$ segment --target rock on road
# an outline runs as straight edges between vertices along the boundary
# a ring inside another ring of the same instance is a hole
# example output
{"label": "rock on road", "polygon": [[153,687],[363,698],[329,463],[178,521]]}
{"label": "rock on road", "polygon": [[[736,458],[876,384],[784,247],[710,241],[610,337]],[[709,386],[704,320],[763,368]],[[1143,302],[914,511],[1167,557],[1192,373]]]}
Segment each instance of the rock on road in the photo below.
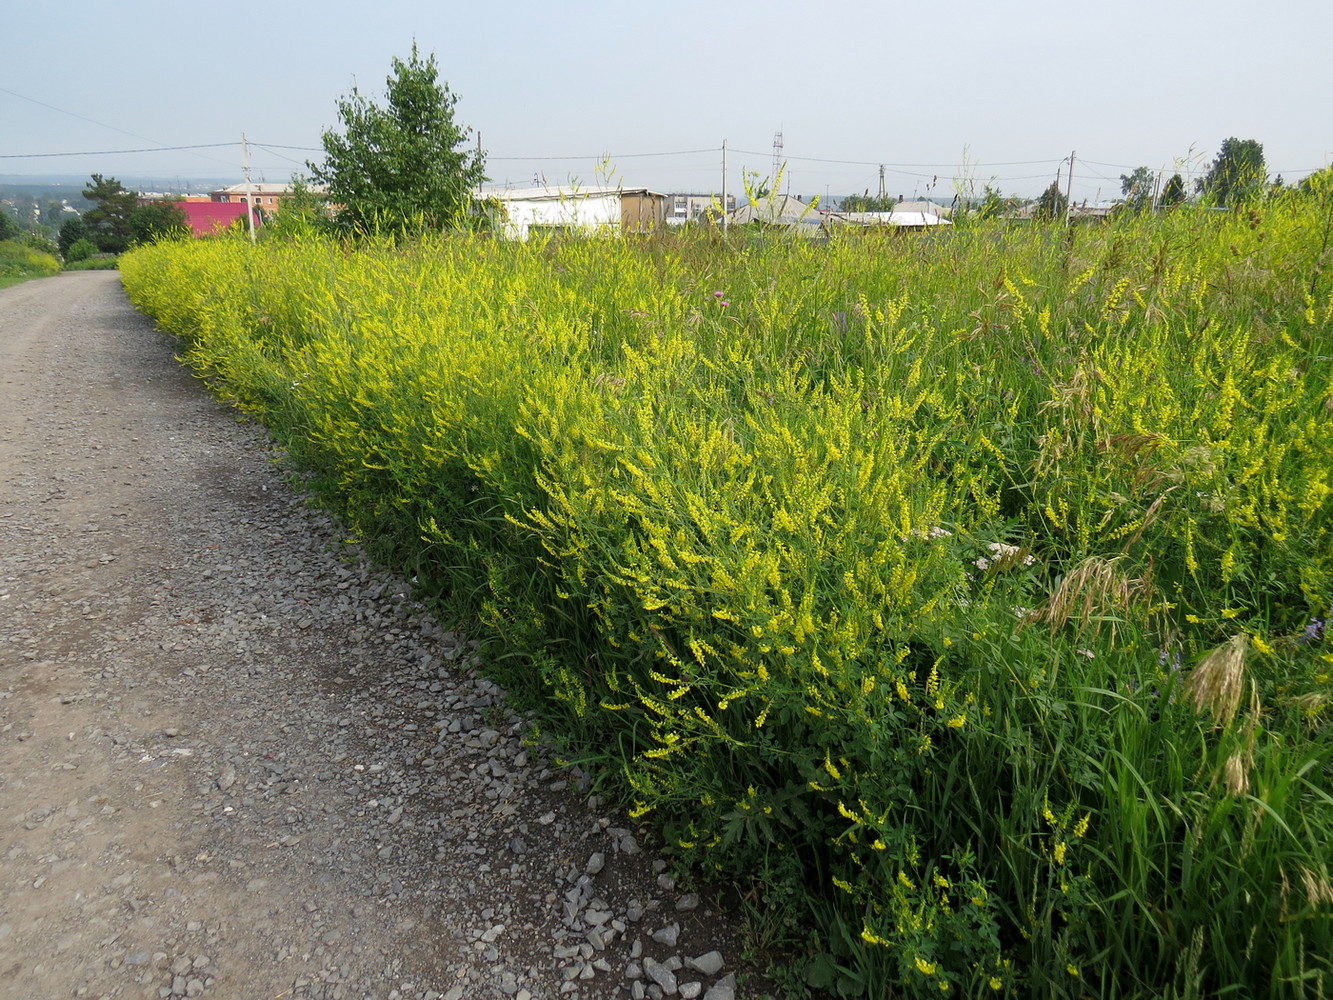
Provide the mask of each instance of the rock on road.
{"label": "rock on road", "polygon": [[733,997],[738,946],[726,919],[675,883],[642,844],[646,838],[574,791],[582,776],[547,763],[495,687],[476,674],[477,648],[421,612],[400,582],[375,570],[288,486],[265,435],[214,400],[172,356],[173,344],[130,308],[115,272],[82,272],[0,290],[0,1000],[45,1000],[57,997],[378,998]]}

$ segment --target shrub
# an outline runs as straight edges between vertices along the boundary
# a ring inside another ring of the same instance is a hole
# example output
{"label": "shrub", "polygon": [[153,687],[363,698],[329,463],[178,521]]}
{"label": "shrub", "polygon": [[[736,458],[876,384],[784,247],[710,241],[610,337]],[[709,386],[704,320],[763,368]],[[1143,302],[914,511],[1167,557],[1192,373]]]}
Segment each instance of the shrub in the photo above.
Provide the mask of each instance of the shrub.
{"label": "shrub", "polygon": [[60,272],[60,265],[54,256],[35,249],[18,240],[0,241],[0,285],[11,285],[30,278],[46,276]]}
{"label": "shrub", "polygon": [[71,244],[66,252],[65,257],[67,263],[77,263],[87,260],[98,252],[96,244],[85,237],[77,240]]}

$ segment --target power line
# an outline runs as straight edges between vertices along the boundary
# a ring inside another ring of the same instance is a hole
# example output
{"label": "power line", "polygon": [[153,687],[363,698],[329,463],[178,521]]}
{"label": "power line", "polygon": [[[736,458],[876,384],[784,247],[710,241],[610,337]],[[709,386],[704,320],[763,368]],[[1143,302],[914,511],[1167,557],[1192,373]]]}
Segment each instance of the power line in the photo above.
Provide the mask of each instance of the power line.
{"label": "power line", "polygon": [[48,153],[7,154],[0,154],[0,158],[8,159],[29,158],[45,158],[71,156],[111,155],[218,148],[237,145],[235,142],[223,143],[201,144],[175,146],[159,146],[135,149],[101,150]]}
{"label": "power line", "polygon": [[157,140],[110,125],[27,96],[0,86],[0,92],[77,119],[151,143],[157,143]]}
{"label": "power line", "polygon": [[[153,144],[155,148],[127,152],[190,151],[197,149],[216,148],[235,144],[227,143],[187,146],[165,146],[155,139],[123,129],[16,92],[0,86],[0,92],[73,118]],[[77,155],[115,155],[122,151],[95,151],[87,153],[22,154],[4,154],[2,158],[10,159],[21,158],[38,158]],[[211,157],[200,158],[220,162]]]}
{"label": "power line", "polygon": [[[862,166],[883,166],[891,168],[913,167],[917,168],[938,167],[949,170],[963,168],[1036,165],[1060,163],[1062,158],[1054,158],[1024,161],[1003,161],[992,163],[972,163],[956,164],[934,163],[892,163],[881,161],[862,161],[796,156],[789,156],[784,159],[797,161]],[[757,151],[736,149],[732,151],[749,155],[766,156],[770,154]]]}
{"label": "power line", "polygon": [[602,153],[577,156],[487,156],[487,160],[506,161],[555,160],[622,159],[710,154],[718,154],[718,147],[700,149],[637,153],[622,153],[618,154]]}

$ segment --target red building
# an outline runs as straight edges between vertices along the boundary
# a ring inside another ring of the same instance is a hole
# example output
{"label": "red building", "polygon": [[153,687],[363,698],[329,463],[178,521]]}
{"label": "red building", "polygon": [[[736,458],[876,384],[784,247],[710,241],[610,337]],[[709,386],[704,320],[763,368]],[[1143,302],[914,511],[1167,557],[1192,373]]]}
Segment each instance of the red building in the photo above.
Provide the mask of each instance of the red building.
{"label": "red building", "polygon": [[[228,228],[240,220],[243,225],[246,207],[242,202],[202,202],[188,201],[174,203],[183,211],[192,232],[195,237],[213,235]],[[256,208],[254,225],[259,226],[259,212]]]}

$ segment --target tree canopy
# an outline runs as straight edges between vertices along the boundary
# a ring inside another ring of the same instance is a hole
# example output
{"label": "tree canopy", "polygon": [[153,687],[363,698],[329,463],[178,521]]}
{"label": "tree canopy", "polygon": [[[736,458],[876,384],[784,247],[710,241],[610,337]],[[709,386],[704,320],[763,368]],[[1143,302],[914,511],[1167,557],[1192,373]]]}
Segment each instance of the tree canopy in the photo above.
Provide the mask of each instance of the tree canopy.
{"label": "tree canopy", "polygon": [[83,196],[96,206],[84,213],[83,217],[92,238],[102,252],[111,253],[121,253],[128,247],[131,236],[130,215],[138,205],[137,194],[126,189],[116,178],[105,178],[99,174],[92,174],[90,183],[83,191]]}
{"label": "tree canopy", "polygon": [[863,195],[848,195],[840,200],[840,209],[847,212],[891,212],[897,204],[897,198],[890,195],[878,196],[870,196],[867,190]]}
{"label": "tree canopy", "polygon": [[1060,190],[1058,181],[1053,181],[1038,199],[1035,216],[1039,219],[1048,220],[1062,220],[1066,217],[1068,208],[1068,200],[1065,194]]}
{"label": "tree canopy", "polygon": [[356,88],[337,104],[343,132],[331,130],[322,133],[323,164],[308,163],[314,182],[324,185],[330,202],[337,207],[337,219],[363,233],[379,229],[399,233],[448,227],[463,220],[476,188],[484,179],[484,153],[468,146],[471,129],[454,122],[456,97],[440,79],[434,55],[422,60],[414,42],[408,62],[393,58],[383,108],[365,97]]}
{"label": "tree canopy", "polygon": [[1180,173],[1176,172],[1167,181],[1158,199],[1158,208],[1168,208],[1183,203],[1186,198],[1186,191],[1184,179]]}
{"label": "tree canopy", "polygon": [[1133,211],[1141,211],[1151,206],[1156,177],[1148,166],[1139,166],[1130,173],[1120,175],[1125,207]]}
{"label": "tree canopy", "polygon": [[1207,204],[1219,207],[1234,207],[1262,192],[1267,177],[1262,144],[1255,140],[1230,137],[1224,141],[1205,178],[1197,182]]}
{"label": "tree canopy", "polygon": [[186,215],[182,207],[175,202],[158,200],[137,207],[130,213],[129,220],[131,245],[151,243],[161,239],[173,239],[186,237],[190,232]]}

